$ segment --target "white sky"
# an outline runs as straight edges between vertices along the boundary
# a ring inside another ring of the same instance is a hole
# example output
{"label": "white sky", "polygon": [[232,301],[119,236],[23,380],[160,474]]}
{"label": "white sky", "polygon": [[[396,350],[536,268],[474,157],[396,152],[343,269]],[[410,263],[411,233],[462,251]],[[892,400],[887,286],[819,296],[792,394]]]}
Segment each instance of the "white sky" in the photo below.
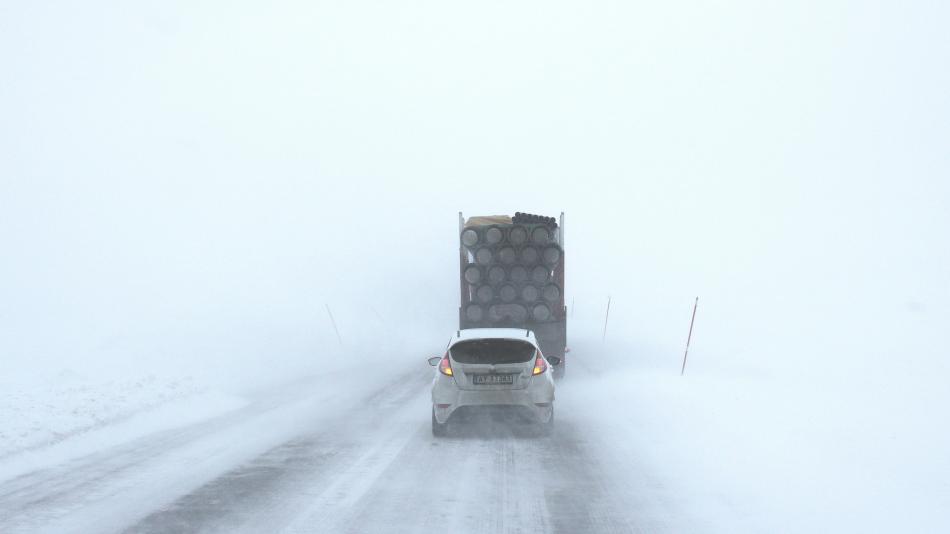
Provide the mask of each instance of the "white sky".
{"label": "white sky", "polygon": [[[858,332],[877,331],[948,315],[950,141],[950,9],[945,2],[404,2],[333,2],[81,2],[5,2],[0,11],[0,351],[24,362],[94,360],[108,355],[316,350],[328,334],[322,305],[330,302],[351,333],[369,302],[397,322],[417,325],[425,335],[453,328],[457,303],[456,214],[532,212],[568,215],[568,296],[593,317],[612,293],[621,327],[660,345],[682,336],[682,310],[699,294],[721,351],[740,350],[751,331],[786,339],[832,322],[838,343]],[[412,304],[398,314],[400,298]]]}

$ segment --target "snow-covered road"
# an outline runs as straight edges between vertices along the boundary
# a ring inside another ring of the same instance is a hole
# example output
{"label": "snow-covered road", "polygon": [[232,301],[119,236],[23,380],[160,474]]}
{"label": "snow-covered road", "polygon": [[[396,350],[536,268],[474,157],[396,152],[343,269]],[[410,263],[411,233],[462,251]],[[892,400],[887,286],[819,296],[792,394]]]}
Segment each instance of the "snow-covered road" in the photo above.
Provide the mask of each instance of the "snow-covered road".
{"label": "snow-covered road", "polygon": [[631,458],[598,432],[596,420],[584,416],[595,408],[572,396],[572,382],[590,372],[576,357],[568,378],[559,384],[557,429],[551,437],[537,437],[499,423],[469,427],[439,440],[430,434],[428,386],[432,370],[423,363],[407,367],[387,383],[352,398],[332,394],[318,382],[307,380],[261,397],[240,410],[205,422],[155,434],[47,469],[30,472],[3,483],[0,493],[0,532],[432,532],[650,532],[678,530],[686,524],[664,490],[638,458]]}

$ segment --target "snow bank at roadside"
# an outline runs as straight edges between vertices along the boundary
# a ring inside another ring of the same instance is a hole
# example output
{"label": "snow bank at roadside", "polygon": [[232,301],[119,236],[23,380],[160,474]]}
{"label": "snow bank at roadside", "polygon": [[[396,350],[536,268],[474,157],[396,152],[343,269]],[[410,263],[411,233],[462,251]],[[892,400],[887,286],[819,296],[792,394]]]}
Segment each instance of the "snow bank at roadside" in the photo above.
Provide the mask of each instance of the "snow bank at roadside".
{"label": "snow bank at roadside", "polygon": [[[235,358],[226,366],[197,362],[187,366],[179,360],[169,359],[161,366],[109,365],[84,373],[69,369],[52,372],[36,372],[35,368],[23,366],[0,378],[0,481],[37,469],[42,469],[148,435],[205,421],[261,401],[294,403],[306,398],[311,403],[315,397],[308,388],[317,387],[320,395],[352,399],[379,386],[405,370],[407,360],[425,366],[424,358],[435,353],[439,343],[408,341],[393,335],[388,341],[385,352],[372,342],[318,352],[309,358],[281,355],[266,359]],[[331,399],[325,399],[312,412],[330,411]],[[372,374],[361,373],[366,368],[374,369]],[[360,376],[358,383],[352,383],[352,376]]]}
{"label": "snow bank at roadside", "polygon": [[718,352],[720,347],[701,337],[691,350],[686,376],[678,376],[682,348],[665,354],[638,346],[615,332],[613,342],[602,343],[599,336],[575,335],[569,360],[572,367],[558,400],[589,408],[577,422],[592,440],[598,440],[618,478],[629,480],[654,478],[650,485],[666,498],[670,509],[693,516],[682,523],[702,532],[848,532],[943,531],[950,523],[950,429],[943,423],[950,396],[940,352],[909,340],[905,350],[889,349],[893,366],[877,366],[881,359],[868,347],[853,347],[850,352],[834,352],[816,345],[813,355],[800,355],[801,366],[794,372],[779,362],[790,360],[781,347],[763,347],[757,364],[750,366],[746,358]]}
{"label": "snow bank at roadside", "polygon": [[137,376],[106,378],[101,376],[91,377],[69,369],[48,375],[35,376],[28,379],[8,377],[0,386],[0,459],[26,451],[31,451],[57,444],[149,413],[170,405],[179,405],[180,413],[200,414],[207,417],[238,407],[244,402],[238,398],[212,390],[190,377],[164,376],[150,373]]}

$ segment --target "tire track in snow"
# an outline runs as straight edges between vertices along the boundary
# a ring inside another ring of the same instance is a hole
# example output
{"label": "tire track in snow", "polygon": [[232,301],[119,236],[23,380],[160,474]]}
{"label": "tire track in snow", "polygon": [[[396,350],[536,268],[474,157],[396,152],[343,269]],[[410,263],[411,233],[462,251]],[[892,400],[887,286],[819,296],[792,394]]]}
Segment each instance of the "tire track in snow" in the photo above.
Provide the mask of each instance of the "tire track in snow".
{"label": "tire track in snow", "polygon": [[[210,460],[226,451],[232,439],[242,439],[241,431],[270,433],[271,413],[259,413],[260,424],[242,427],[238,422],[224,420],[164,434],[78,461],[74,465],[27,477],[0,497],[0,512],[13,511],[16,504],[26,504],[28,512],[12,522],[0,518],[0,526],[21,527],[21,531],[108,532],[308,532],[521,532],[667,532],[664,504],[651,494],[649,480],[629,480],[629,474],[647,473],[645,465],[614,474],[617,447],[610,443],[611,432],[584,419],[590,408],[582,398],[572,398],[572,380],[582,381],[590,376],[581,364],[559,386],[558,423],[552,436],[542,438],[490,420],[456,428],[445,438],[433,438],[429,430],[429,368],[415,366],[397,379],[358,398],[336,404],[337,412],[313,416],[314,409],[288,411],[294,431],[270,448],[241,459],[225,453],[217,464]],[[270,400],[269,410],[286,410],[289,398]],[[181,471],[204,470],[197,478]],[[179,472],[166,470],[169,464],[178,464]],[[108,522],[95,522],[96,517],[110,517]],[[154,485],[147,491],[134,484]],[[627,457],[628,467],[638,459]]]}

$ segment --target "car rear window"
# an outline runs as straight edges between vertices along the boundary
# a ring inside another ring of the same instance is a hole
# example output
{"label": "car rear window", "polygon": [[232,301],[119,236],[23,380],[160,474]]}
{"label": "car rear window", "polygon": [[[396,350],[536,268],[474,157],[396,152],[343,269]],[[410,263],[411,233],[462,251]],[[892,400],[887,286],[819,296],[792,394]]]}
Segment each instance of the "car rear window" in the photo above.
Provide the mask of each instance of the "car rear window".
{"label": "car rear window", "polygon": [[533,357],[536,349],[532,344],[522,341],[507,339],[481,339],[458,342],[451,349],[451,355],[454,360],[461,363],[476,364],[490,364],[521,363],[530,361]]}

